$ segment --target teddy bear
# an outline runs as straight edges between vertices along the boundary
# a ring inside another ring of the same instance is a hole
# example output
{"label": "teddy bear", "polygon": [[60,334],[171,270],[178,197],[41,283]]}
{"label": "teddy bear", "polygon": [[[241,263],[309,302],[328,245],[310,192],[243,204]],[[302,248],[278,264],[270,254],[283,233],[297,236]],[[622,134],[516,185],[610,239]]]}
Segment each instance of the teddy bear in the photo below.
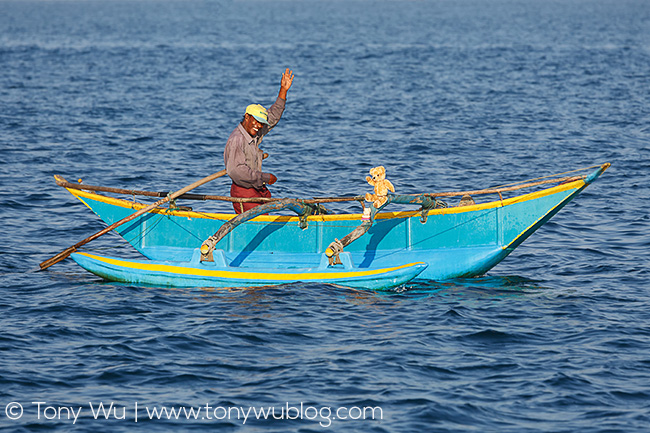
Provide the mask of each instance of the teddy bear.
{"label": "teddy bear", "polygon": [[395,192],[395,189],[393,185],[389,180],[385,179],[385,169],[382,165],[377,167],[371,168],[369,172],[371,176],[366,176],[366,180],[370,185],[374,187],[374,194],[366,193],[365,196],[365,201],[373,202],[374,208],[379,208],[387,202],[387,196],[388,190]]}

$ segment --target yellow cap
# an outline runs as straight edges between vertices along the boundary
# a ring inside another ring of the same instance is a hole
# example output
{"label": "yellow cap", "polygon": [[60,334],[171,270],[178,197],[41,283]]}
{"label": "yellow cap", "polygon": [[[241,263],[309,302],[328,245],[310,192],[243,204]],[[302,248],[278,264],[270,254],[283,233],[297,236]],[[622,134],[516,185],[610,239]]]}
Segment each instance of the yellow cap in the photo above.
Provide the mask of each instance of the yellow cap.
{"label": "yellow cap", "polygon": [[250,115],[254,117],[258,122],[268,125],[268,116],[267,111],[262,105],[256,104],[252,104],[247,107],[245,113]]}

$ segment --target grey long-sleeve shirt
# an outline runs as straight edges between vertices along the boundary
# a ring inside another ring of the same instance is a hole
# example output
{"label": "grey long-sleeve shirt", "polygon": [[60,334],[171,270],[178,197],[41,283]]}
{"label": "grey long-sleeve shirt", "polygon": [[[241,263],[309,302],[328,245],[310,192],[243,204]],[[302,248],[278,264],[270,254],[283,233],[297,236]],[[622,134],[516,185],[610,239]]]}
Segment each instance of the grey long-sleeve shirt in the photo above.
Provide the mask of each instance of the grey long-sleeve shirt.
{"label": "grey long-sleeve shirt", "polygon": [[259,147],[263,137],[278,123],[283,113],[286,101],[278,96],[275,102],[268,110],[268,119],[269,125],[264,125],[259,131],[256,137],[251,137],[240,123],[231,134],[226,144],[224,152],[224,161],[227,173],[235,184],[245,188],[252,188],[261,189],[264,183],[270,181],[270,174],[261,172],[262,166],[262,152]]}

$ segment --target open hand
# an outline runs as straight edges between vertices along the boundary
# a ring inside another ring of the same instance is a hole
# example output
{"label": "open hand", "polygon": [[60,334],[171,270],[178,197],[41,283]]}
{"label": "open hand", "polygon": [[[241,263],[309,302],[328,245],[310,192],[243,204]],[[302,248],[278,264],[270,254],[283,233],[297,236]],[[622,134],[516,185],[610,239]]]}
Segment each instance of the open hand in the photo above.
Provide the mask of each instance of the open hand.
{"label": "open hand", "polygon": [[281,89],[285,90],[286,92],[291,87],[293,80],[294,76],[292,71],[288,68],[287,67],[285,71],[282,75],[281,82]]}
{"label": "open hand", "polygon": [[270,185],[273,184],[277,181],[277,177],[275,175],[271,174],[269,174],[270,178],[268,182],[266,182]]}

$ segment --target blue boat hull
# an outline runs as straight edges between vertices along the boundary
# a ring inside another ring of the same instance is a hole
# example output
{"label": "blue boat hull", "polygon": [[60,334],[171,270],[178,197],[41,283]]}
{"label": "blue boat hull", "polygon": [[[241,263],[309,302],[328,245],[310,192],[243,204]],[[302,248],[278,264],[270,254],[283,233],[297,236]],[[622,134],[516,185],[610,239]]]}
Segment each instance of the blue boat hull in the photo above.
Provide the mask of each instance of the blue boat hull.
{"label": "blue boat hull", "polygon": [[[482,275],[505,258],[520,244],[558,212],[607,168],[606,164],[586,178],[573,181],[519,196],[469,206],[434,209],[427,212],[426,223],[421,220],[421,212],[412,210],[378,213],[372,226],[366,234],[345,248],[358,269],[386,268],[412,262],[425,262],[429,266],[416,278],[437,280]],[[242,224],[220,241],[216,248],[223,250],[230,267],[253,268],[315,268],[319,266],[324,251],[333,240],[342,238],[361,223],[361,214],[311,216],[307,218],[307,228],[301,228],[299,218],[294,216],[262,215]],[[176,210],[159,208],[117,228],[117,232],[147,258],[159,261],[189,262],[196,248],[235,215]],[[119,221],[145,205],[84,191],[68,189],[108,224]]]}

